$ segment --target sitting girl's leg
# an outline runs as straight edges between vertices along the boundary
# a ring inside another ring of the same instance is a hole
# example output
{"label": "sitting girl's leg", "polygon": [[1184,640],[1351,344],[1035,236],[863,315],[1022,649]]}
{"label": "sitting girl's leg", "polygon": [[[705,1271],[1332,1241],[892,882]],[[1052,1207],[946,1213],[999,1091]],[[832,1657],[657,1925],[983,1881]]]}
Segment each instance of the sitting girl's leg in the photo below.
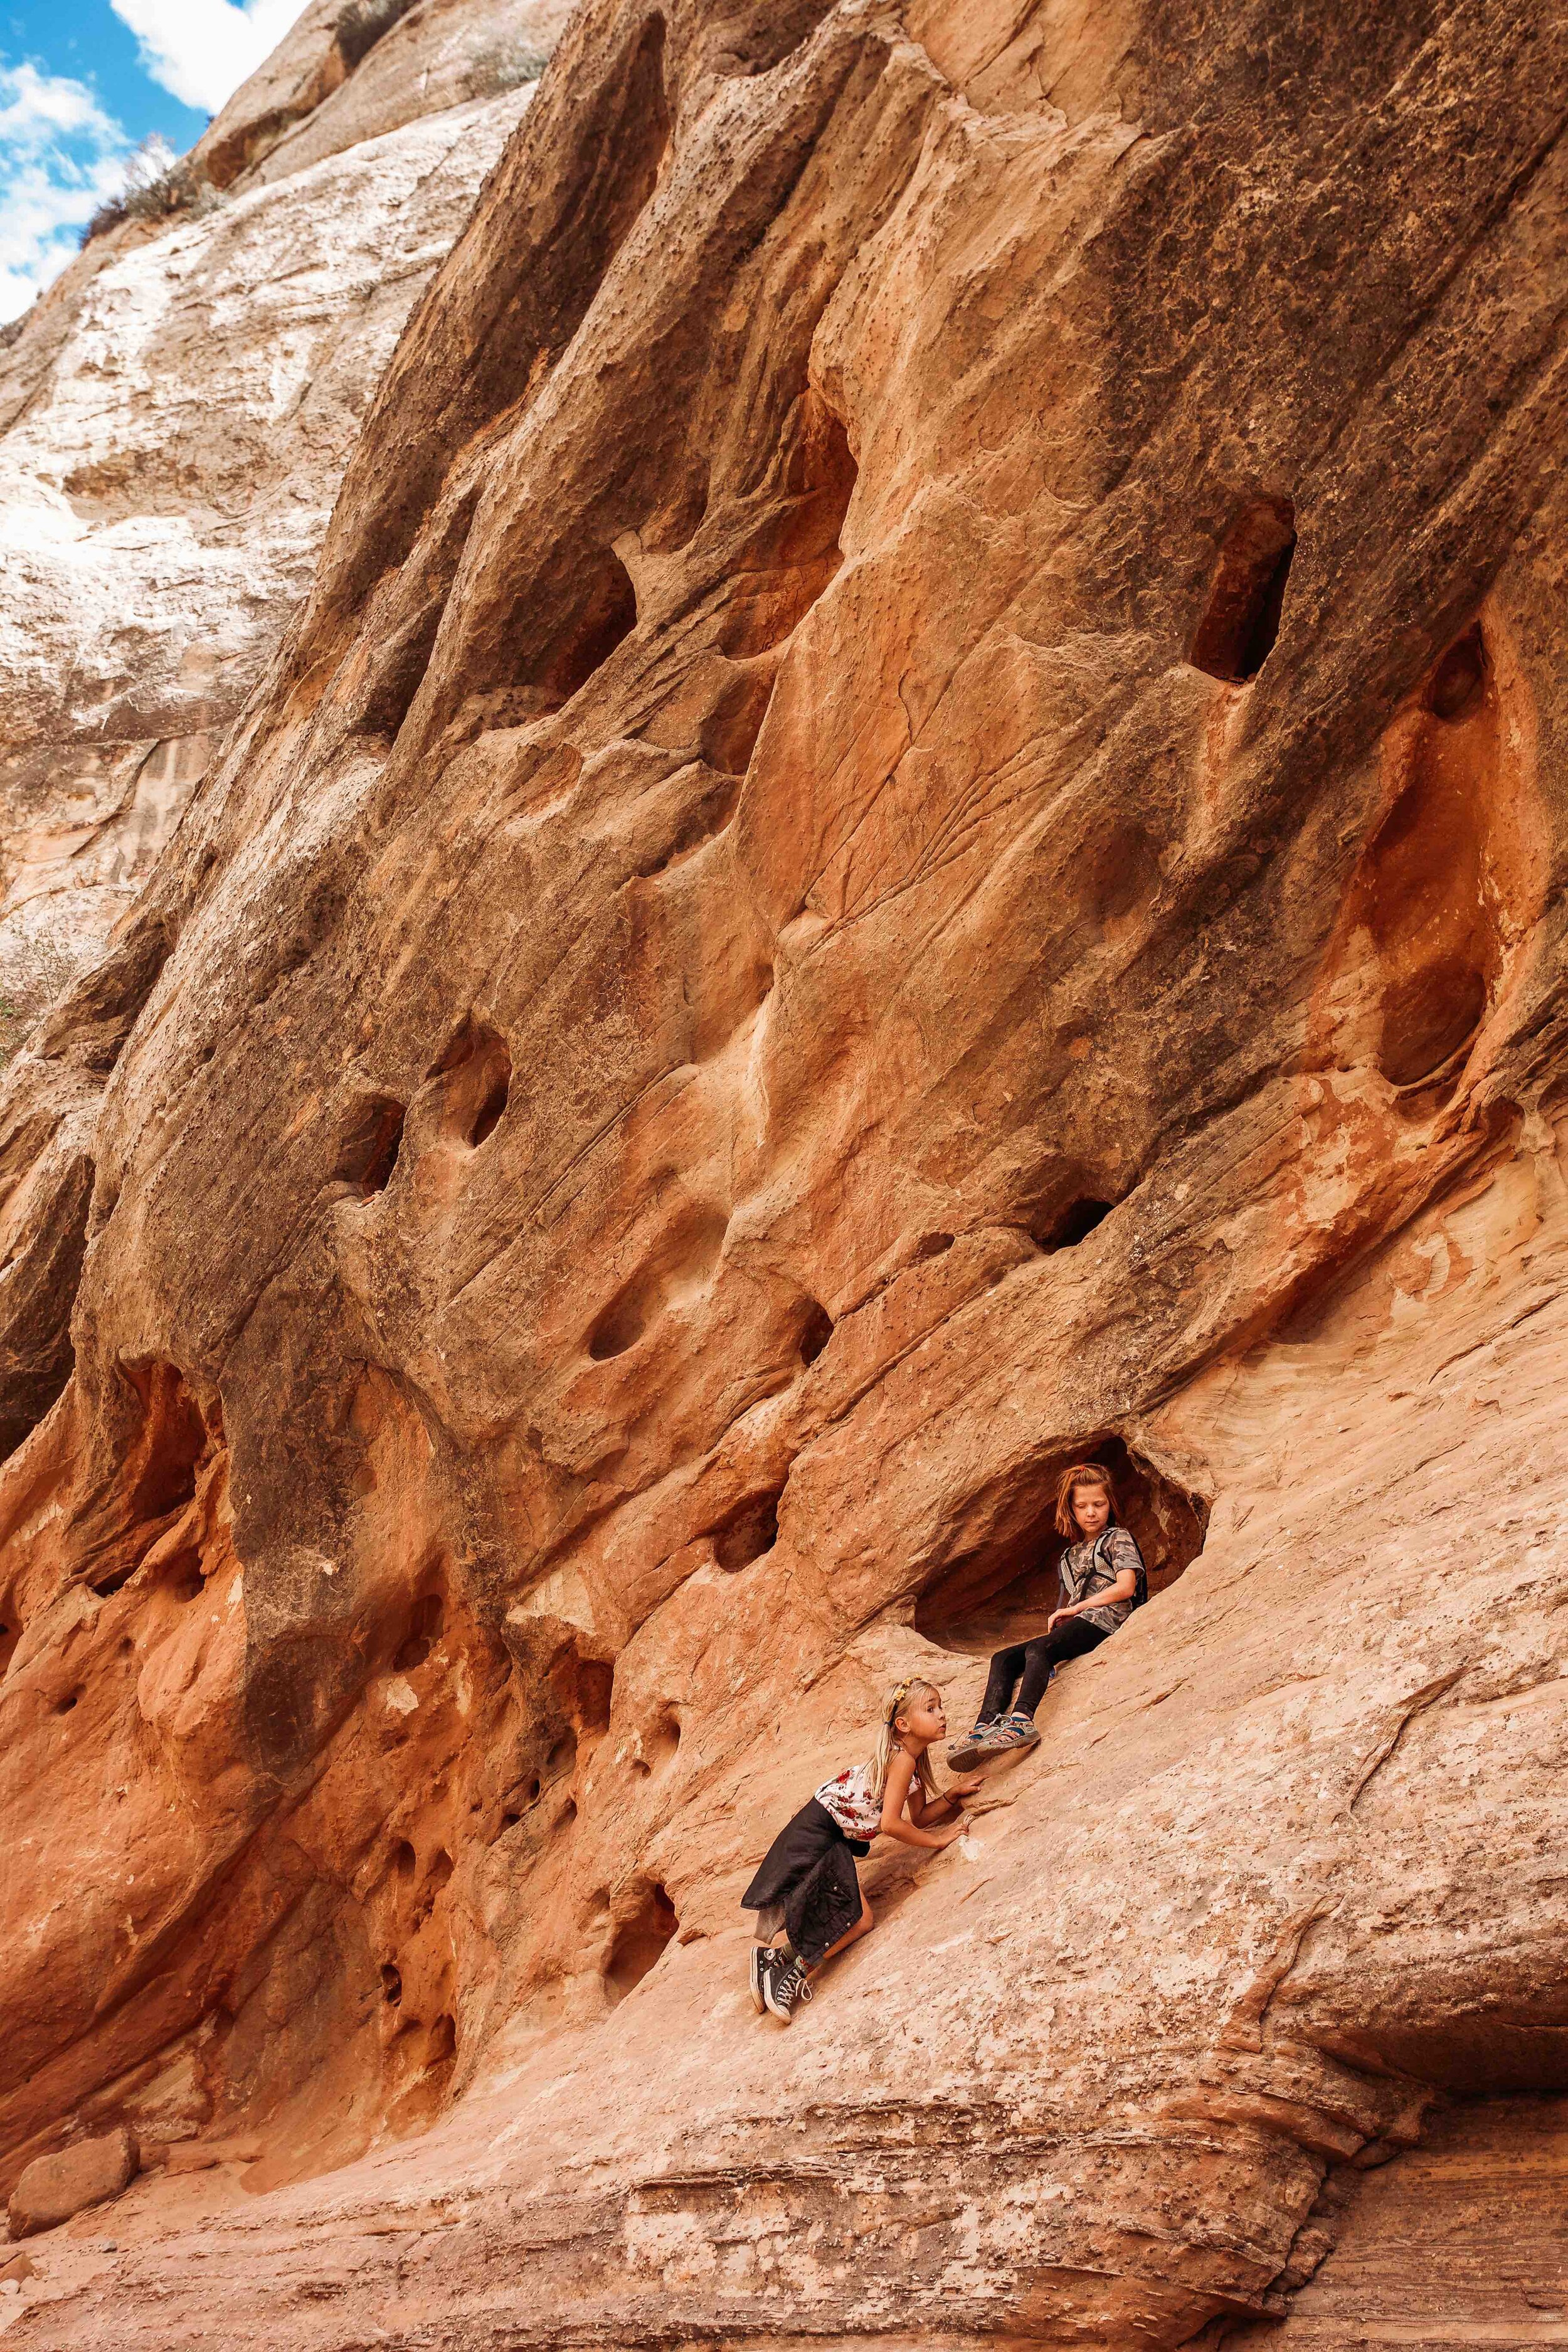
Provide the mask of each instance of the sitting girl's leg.
{"label": "sitting girl's leg", "polygon": [[1056,1665],[1093,1650],[1109,1636],[1105,1631],[1078,1619],[1058,1626],[1049,1635],[1026,1644],[1026,1658],[1015,1712],[1033,1717]]}
{"label": "sitting girl's leg", "polygon": [[976,1722],[983,1723],[997,1719],[1010,1709],[1016,1685],[1026,1671],[1028,1649],[1034,1645],[1020,1644],[999,1651],[992,1656],[985,1689]]}

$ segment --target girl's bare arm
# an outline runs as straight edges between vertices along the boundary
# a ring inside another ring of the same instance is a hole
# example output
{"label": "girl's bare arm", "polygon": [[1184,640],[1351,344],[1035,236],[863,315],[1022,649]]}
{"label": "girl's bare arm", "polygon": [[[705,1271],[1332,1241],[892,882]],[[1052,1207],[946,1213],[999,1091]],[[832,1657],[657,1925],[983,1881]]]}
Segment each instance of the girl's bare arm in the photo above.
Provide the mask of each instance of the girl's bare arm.
{"label": "girl's bare arm", "polygon": [[1122,1569],[1112,1584],[1097,1591],[1076,1603],[1063,1606],[1053,1612],[1047,1622],[1047,1632],[1057,1623],[1079,1615],[1091,1609],[1102,1608],[1110,1603],[1132,1599],[1136,1591],[1136,1575],[1132,1569]]}
{"label": "girl's bare arm", "polygon": [[960,1833],[962,1823],[952,1822],[935,1832],[926,1831],[903,1816],[914,1770],[914,1760],[900,1749],[891,1759],[884,1796],[879,1832],[904,1843],[925,1850],[942,1850]]}

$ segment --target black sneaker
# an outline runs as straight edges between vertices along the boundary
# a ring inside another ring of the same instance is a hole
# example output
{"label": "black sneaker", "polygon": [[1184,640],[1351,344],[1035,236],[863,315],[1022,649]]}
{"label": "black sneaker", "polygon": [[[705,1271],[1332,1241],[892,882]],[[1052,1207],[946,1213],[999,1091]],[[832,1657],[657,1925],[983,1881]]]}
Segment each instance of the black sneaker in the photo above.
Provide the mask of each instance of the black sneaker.
{"label": "black sneaker", "polygon": [[965,1770],[972,1767],[985,1751],[984,1744],[988,1734],[994,1729],[995,1718],[979,1717],[971,1733],[950,1746],[946,1760],[950,1770]]}
{"label": "black sneaker", "polygon": [[766,2006],[783,2023],[789,2024],[795,2007],[809,2002],[814,1997],[814,1991],[805,1970],[797,1960],[791,1960],[787,1965],[769,1970],[764,1977],[763,1992]]}
{"label": "black sneaker", "polygon": [[751,1953],[749,1976],[751,1995],[756,2012],[761,2016],[766,2010],[765,1987],[769,1975],[780,1966],[781,1957],[771,1946],[753,1944]]}

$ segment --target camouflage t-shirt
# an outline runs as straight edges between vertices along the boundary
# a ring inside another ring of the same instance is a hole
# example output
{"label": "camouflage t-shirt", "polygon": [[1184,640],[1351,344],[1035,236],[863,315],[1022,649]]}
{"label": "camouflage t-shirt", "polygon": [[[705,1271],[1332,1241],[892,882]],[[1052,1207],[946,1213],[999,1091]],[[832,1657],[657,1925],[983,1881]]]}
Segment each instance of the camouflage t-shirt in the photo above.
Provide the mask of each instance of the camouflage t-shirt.
{"label": "camouflage t-shirt", "polygon": [[[1122,1570],[1142,1567],[1142,1556],[1135,1538],[1127,1528],[1113,1523],[1091,1541],[1085,1539],[1068,1548],[1059,1561],[1058,1573],[1064,1604],[1070,1604],[1113,1585]],[[1131,1598],[1084,1611],[1078,1621],[1111,1633],[1120,1627],[1131,1612],[1135,1601]]]}

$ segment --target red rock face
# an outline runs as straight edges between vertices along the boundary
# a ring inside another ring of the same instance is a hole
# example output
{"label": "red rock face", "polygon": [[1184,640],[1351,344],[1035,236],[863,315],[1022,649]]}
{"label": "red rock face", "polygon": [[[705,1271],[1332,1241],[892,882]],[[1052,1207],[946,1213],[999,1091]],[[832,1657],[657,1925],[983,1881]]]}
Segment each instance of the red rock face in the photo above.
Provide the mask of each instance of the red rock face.
{"label": "red rock face", "polygon": [[[156,2153],[211,2137],[224,2161],[129,2193],[133,2254],[28,2325],[37,2344],[167,2344],[223,2320],[235,2342],[309,2343],[325,2294],[349,2336],[400,2342],[1170,2343],[1279,2307],[1321,2255],[1324,2188],[1399,2155],[1440,2095],[1558,2088],[1564,1918],[1557,1875],[1563,1264],[1558,509],[1562,34],[1549,18],[1247,10],[641,6],[593,0],[400,344],[349,468],[310,602],[111,958],[56,1010],[5,1094],[15,1322],[5,1527],[8,2164],[122,2120]],[[787,2034],[751,2012],[740,1893],[768,1840],[819,1779],[865,1752],[886,1687],[927,1674],[964,1728],[989,1651],[1047,1611],[1060,1470],[1107,1460],[1152,1567],[1151,1605],[1047,1695],[1041,1748],[989,1788],[970,1858],[875,1854],[864,1876],[879,1923]],[[199,2214],[203,2263],[168,2234]]]}

